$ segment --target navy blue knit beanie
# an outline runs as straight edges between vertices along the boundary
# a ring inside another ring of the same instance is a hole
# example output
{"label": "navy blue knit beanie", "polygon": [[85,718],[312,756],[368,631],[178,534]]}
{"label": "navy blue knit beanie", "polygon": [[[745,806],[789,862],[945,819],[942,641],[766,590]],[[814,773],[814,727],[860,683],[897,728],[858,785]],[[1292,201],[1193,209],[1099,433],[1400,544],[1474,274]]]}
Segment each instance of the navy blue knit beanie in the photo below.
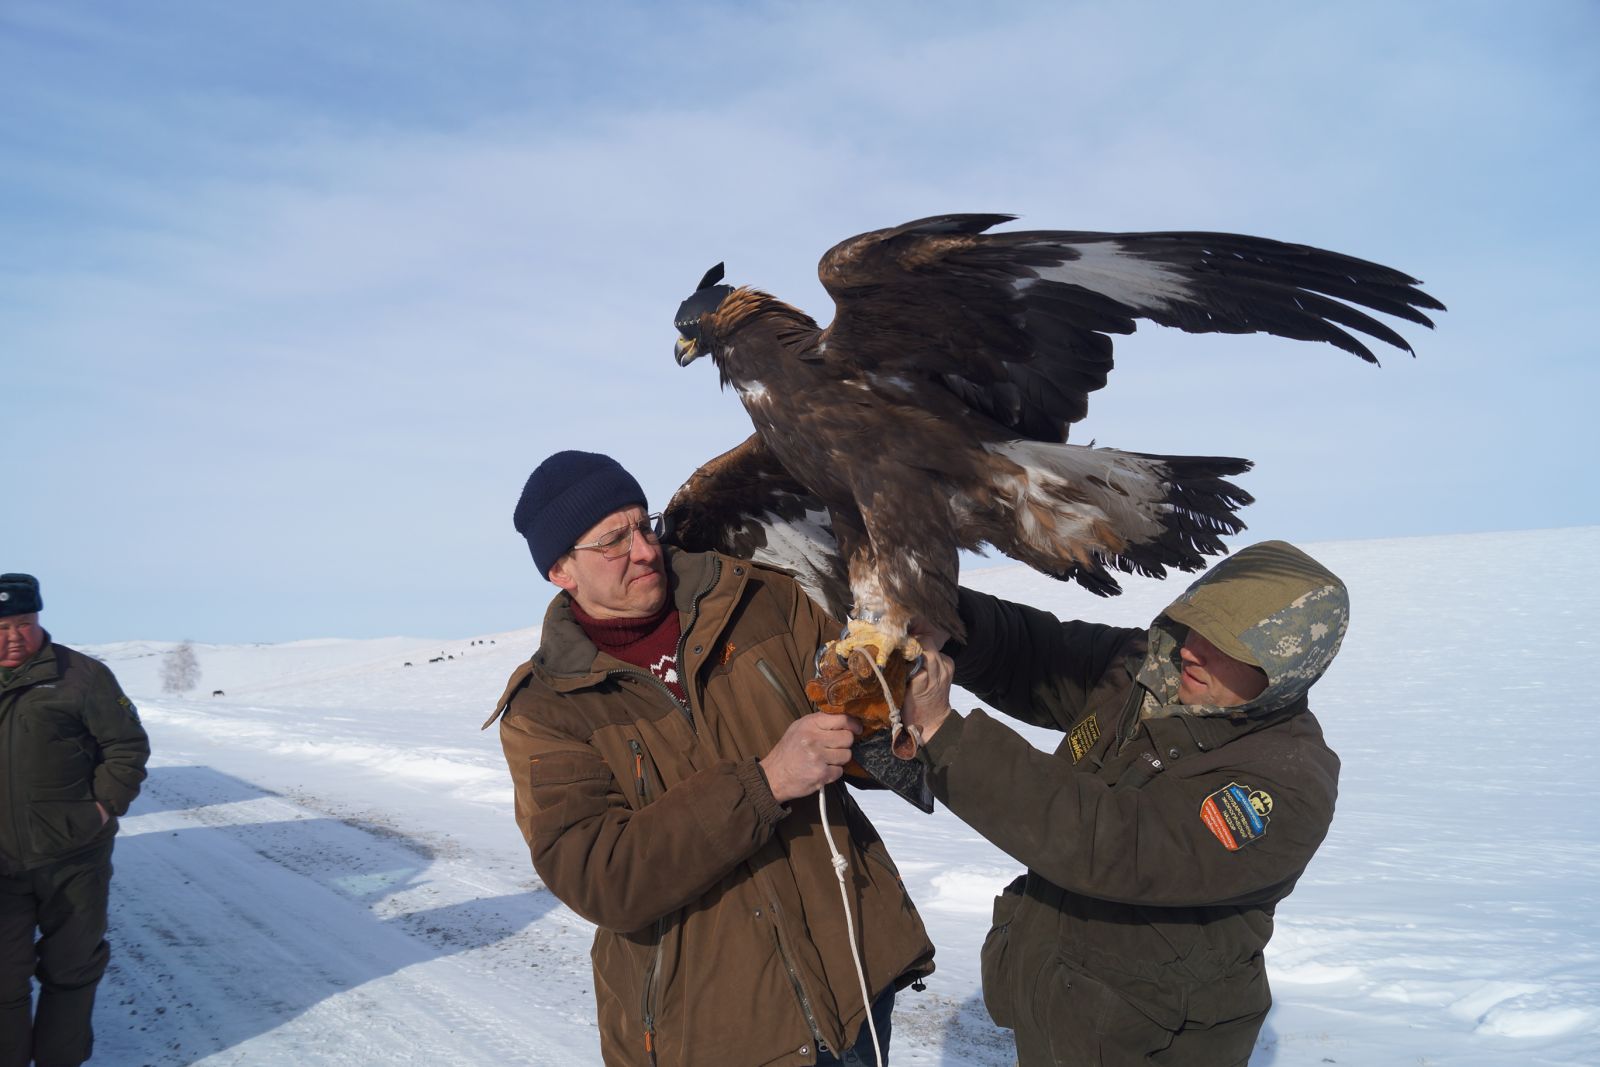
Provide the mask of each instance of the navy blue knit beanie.
{"label": "navy blue knit beanie", "polygon": [[544,576],[589,528],[614,511],[633,505],[646,505],[646,496],[636,479],[611,457],[602,454],[570,450],[554,454],[541,463],[528,478],[514,512],[514,526],[527,540],[534,562]]}
{"label": "navy blue knit beanie", "polygon": [[42,600],[38,580],[31,575],[22,573],[0,573],[0,617],[4,617],[36,613],[42,610]]}

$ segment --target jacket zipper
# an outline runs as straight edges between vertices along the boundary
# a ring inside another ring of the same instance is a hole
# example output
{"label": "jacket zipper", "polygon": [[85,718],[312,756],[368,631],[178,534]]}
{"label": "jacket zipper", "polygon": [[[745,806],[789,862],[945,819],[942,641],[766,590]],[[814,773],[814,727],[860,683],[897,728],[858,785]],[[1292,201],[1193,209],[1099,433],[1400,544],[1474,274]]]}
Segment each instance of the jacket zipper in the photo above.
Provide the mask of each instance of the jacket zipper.
{"label": "jacket zipper", "polygon": [[712,556],[712,573],[709,580],[692,596],[688,620],[680,629],[680,637],[676,652],[676,662],[687,701],[682,705],[690,720],[691,727],[696,728],[692,710],[692,688],[689,682],[689,676],[684,667],[685,650],[689,634],[692,630],[698,618],[701,601],[717,583],[720,578],[721,562],[717,557]]}
{"label": "jacket zipper", "polygon": [[797,718],[803,717],[804,713],[802,709],[797,706],[791,694],[782,685],[775,673],[766,660],[762,659],[757,662],[757,669],[763,678],[777,693],[789,711]]}
{"label": "jacket zipper", "polygon": [[[664,938],[668,924],[666,916],[655,923],[655,952],[645,971],[642,989],[641,1012],[648,1063],[653,1067],[657,1061],[654,1043],[655,1021],[654,988],[664,950]],[[693,595],[687,623],[682,627],[676,655],[685,694],[691,693],[688,676],[682,667],[687,639],[697,620],[701,601],[715,586],[720,577],[721,561],[714,557],[711,578]],[[608,680],[626,675],[640,678],[663,693],[667,698],[685,717],[693,732],[698,733],[691,703],[678,698],[667,684],[647,671],[623,668],[607,670],[604,676]],[[637,740],[630,740],[629,747],[635,758],[635,785],[641,799],[646,799],[646,784],[643,772],[643,748]],[[806,1002],[807,1017],[815,1034],[816,1030],[814,1019]],[[790,971],[804,1002],[804,993],[798,986],[798,978],[790,965]]]}
{"label": "jacket zipper", "polygon": [[1118,726],[1118,732],[1113,750],[1118,756],[1137,735],[1139,722],[1137,711],[1143,699],[1142,687],[1135,682],[1123,709]]}
{"label": "jacket zipper", "polygon": [[[648,1064],[655,1067],[657,1060],[654,1044],[655,1030],[655,982],[663,954],[663,945],[666,928],[666,918],[657,919],[654,927],[655,949],[650,962],[645,969],[641,989],[641,1017],[643,1025],[645,1050]],[[635,785],[641,805],[648,799],[646,780],[643,764],[644,750],[642,744],[636,739],[629,739],[628,746],[634,757]]]}
{"label": "jacket zipper", "polygon": [[[641,991],[641,1015],[644,1033],[644,1044],[648,1064],[653,1067],[657,1064],[655,1045],[655,987],[664,951],[664,940],[667,928],[667,916],[657,919],[654,929],[655,950],[644,974]],[[712,577],[692,598],[688,622],[681,630],[676,659],[686,696],[691,692],[687,674],[682,670],[683,656],[688,634],[697,619],[701,600],[714,586],[720,575],[720,560],[713,559]],[[606,672],[608,677],[625,674],[638,675],[660,689],[685,716],[693,732],[698,732],[691,706],[686,701],[680,701],[665,683],[648,672],[624,670]],[[637,739],[630,739],[628,743],[634,758],[635,784],[641,803],[647,799],[646,781],[643,766],[643,747]]]}
{"label": "jacket zipper", "polygon": [[[711,578],[692,598],[688,622],[681,629],[680,638],[676,653],[676,662],[679,666],[680,676],[684,681],[683,689],[686,694],[691,693],[691,687],[687,684],[688,676],[683,670],[683,657],[688,635],[697,619],[701,600],[715,585],[720,575],[720,560],[713,559],[713,572]],[[615,669],[606,671],[605,677],[609,679],[625,675],[630,675],[643,678],[664,693],[685,717],[694,733],[698,731],[691,704],[678,698],[662,680],[646,671],[627,669]]]}
{"label": "jacket zipper", "polygon": [[769,896],[769,905],[775,942],[797,997],[809,1030],[812,1036],[815,1049],[820,1052],[823,1043],[816,1017],[802,980],[790,954],[781,931],[782,912],[775,900]]}
{"label": "jacket zipper", "polygon": [[637,739],[630,739],[628,745],[634,756],[635,783],[637,794],[641,802],[645,801],[646,794],[643,770],[643,747]]}
{"label": "jacket zipper", "polygon": [[[798,1000],[813,1040],[814,1049],[820,1054],[823,1044],[819,1026],[807,992],[782,936],[780,920],[783,914],[775,899],[769,896],[768,901],[775,942]],[[757,671],[777,693],[790,712],[798,718],[803,714],[790,693],[783,686],[768,663],[764,659],[757,662]],[[848,846],[854,843],[846,821],[845,832]]]}
{"label": "jacket zipper", "polygon": [[664,952],[664,940],[668,920],[664,917],[657,920],[654,927],[655,949],[652,958],[645,971],[641,995],[641,1008],[645,1045],[649,1064],[653,1067],[657,1062],[655,1050],[656,982]]}
{"label": "jacket zipper", "polygon": [[678,699],[665,682],[646,671],[627,669],[614,669],[606,671],[605,678],[609,680],[623,676],[633,676],[644,680],[661,691],[685,718],[693,731],[698,732],[692,712],[688,705]]}

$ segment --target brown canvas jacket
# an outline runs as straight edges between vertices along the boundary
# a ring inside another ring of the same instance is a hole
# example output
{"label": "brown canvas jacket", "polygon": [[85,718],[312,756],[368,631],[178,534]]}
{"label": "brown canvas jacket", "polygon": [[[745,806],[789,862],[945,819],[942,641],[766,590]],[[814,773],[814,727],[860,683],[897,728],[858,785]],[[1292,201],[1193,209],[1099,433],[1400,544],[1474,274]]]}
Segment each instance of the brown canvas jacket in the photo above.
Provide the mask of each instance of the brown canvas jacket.
{"label": "brown canvas jacket", "polygon": [[[1188,1052],[1171,1062],[1243,1064],[1271,999],[1261,951],[1272,933],[1274,908],[1292,889],[1329,829],[1340,765],[1306,704],[1305,691],[1315,679],[1286,668],[1263,695],[1261,706],[1223,715],[1218,709],[1164,707],[1147,697],[1152,643],[1169,642],[1160,623],[1146,631],[1059,620],[1045,612],[962,589],[960,607],[970,640],[955,652],[956,682],[1011,717],[1064,733],[1058,750],[1048,754],[982,711],[948,718],[923,751],[936,797],[1030,870],[996,900],[994,923],[983,952],[984,995],[994,1020],[1016,1030],[1021,1063],[1074,1063],[1087,1054],[1112,1062],[1142,1062],[1185,1030]],[[1269,809],[1256,825],[1242,809],[1240,799]]]}
{"label": "brown canvas jacket", "polygon": [[[757,765],[796,717],[811,710],[802,692],[816,649],[838,627],[784,575],[730,557],[670,551],[668,559],[675,602],[683,621],[678,670],[690,700],[685,707],[653,675],[597,650],[573,620],[565,593],[552,601],[535,656],[514,674],[500,703],[502,742],[515,787],[515,812],[539,876],[559,899],[598,926],[592,953],[603,1057],[608,1064],[811,1064],[820,1040],[833,1050],[853,1045],[866,1017],[849,946],[843,907],[814,796],[780,806]],[[832,837],[849,862],[849,893],[871,997],[932,971],[932,946],[881,840],[844,789],[827,788]]]}
{"label": "brown canvas jacket", "polygon": [[[101,844],[116,833],[118,816],[124,814],[139,792],[150,750],[148,739],[134,709],[108,668],[94,659],[51,641],[47,633],[43,646],[0,685],[0,871],[16,872],[31,869]],[[103,823],[95,802],[104,806],[111,818]]]}

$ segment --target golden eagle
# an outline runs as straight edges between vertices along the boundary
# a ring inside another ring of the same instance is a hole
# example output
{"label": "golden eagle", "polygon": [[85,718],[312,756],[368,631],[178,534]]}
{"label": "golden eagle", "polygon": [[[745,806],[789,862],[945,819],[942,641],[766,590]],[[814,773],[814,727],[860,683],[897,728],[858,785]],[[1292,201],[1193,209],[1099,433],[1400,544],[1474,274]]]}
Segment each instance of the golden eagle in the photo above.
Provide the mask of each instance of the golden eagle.
{"label": "golden eagle", "polygon": [[1360,333],[1411,353],[1406,340],[1360,307],[1432,327],[1421,308],[1444,309],[1411,277],[1381,265],[1307,246],[1226,233],[985,232],[1015,215],[963,214],[932,217],[846,239],[823,255],[818,272],[837,309],[830,327],[758,289],[722,285],[722,264],[711,269],[676,314],[678,364],[710,354],[724,386],[733,385],[756,428],[754,437],[696,471],[667,508],[672,538],[686,547],[714,548],[777,563],[799,576],[838,617],[848,607],[849,633],[833,646],[840,655],[871,645],[881,667],[894,649],[915,656],[907,625],[914,619],[963,637],[956,605],[959,549],[992,545],[1006,555],[1105,596],[1120,591],[1112,571],[1164,576],[1167,569],[1196,570],[1243,526],[1235,512],[1252,498],[1226,479],[1251,467],[1243,458],[1152,455],[1064,443],[1113,366],[1111,335],[1132,333],[1141,318],[1194,333],[1265,333],[1334,345],[1376,364]]}

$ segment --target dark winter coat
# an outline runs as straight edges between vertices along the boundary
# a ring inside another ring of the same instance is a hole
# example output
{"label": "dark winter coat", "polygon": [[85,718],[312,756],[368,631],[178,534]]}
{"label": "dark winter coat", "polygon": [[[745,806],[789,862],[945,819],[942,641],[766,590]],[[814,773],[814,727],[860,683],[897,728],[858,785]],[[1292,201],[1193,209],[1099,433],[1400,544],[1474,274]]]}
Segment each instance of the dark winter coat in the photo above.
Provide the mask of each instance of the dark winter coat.
{"label": "dark winter coat", "polygon": [[[1271,1000],[1261,951],[1272,934],[1275,905],[1289,894],[1329,829],[1340,765],[1306,704],[1306,692],[1331,660],[1347,623],[1347,600],[1339,580],[1290,545],[1271,543],[1245,550],[1203,578],[1146,631],[1059,620],[1035,609],[962,589],[960,609],[970,639],[954,652],[957,683],[1012,717],[1066,734],[1055,754],[1046,754],[981,710],[947,719],[922,752],[935,794],[957,815],[1030,869],[1000,896],[982,956],[984,999],[996,1022],[1015,1030],[1021,1064],[1244,1064]],[[1269,688],[1243,708],[1186,707],[1175,702],[1184,624],[1267,671]]]}
{"label": "dark winter coat", "polygon": [[[598,926],[592,953],[602,1049],[607,1064],[703,1065],[812,1064],[819,1040],[834,1050],[854,1044],[868,1012],[858,987],[841,898],[813,796],[780,806],[757,765],[798,716],[810,710],[802,691],[817,647],[839,629],[788,577],[726,556],[670,551],[667,558],[682,629],[678,661],[687,707],[650,673],[599,651],[574,621],[565,593],[551,602],[534,659],[514,673],[502,702],[501,737],[515,787],[515,812],[540,877],[558,898]],[[849,863],[849,896],[871,998],[932,971],[932,945],[879,836],[844,789],[826,789],[832,838]]]}
{"label": "dark winter coat", "polygon": [[[44,646],[0,684],[0,869],[12,874],[35,868],[107,841],[116,833],[117,817],[125,813],[139,791],[149,753],[149,742],[135,709],[108,668],[90,657],[51,641],[46,633]],[[112,817],[103,823],[96,802]]]}

